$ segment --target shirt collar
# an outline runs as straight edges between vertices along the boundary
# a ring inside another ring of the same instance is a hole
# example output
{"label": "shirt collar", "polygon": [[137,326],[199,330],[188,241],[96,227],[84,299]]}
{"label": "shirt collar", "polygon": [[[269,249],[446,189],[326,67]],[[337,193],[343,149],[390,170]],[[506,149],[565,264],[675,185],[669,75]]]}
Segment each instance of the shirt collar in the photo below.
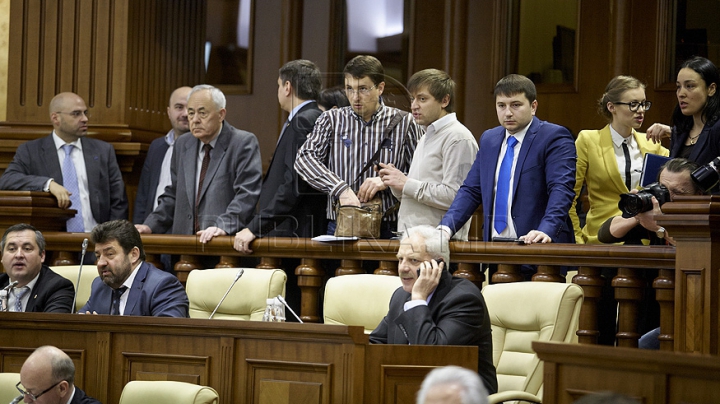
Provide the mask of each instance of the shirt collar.
{"label": "shirt collar", "polygon": [[431,135],[435,133],[448,124],[457,120],[455,113],[448,113],[448,114],[436,120],[426,127],[426,135]]}
{"label": "shirt collar", "polygon": [[355,117],[364,123],[368,125],[372,123],[381,112],[384,111],[385,107],[382,97],[379,97],[378,109],[374,112],[369,121],[366,122],[352,107],[352,105],[351,105],[346,108],[350,108],[350,109]]}
{"label": "shirt collar", "polygon": [[293,108],[288,117],[288,121],[290,121],[297,113],[301,108],[310,103],[317,102],[313,100],[307,100],[305,101]]}
{"label": "shirt collar", "polygon": [[66,144],[71,144],[78,148],[81,152],[82,150],[82,145],[81,138],[79,138],[73,142],[67,143],[57,135],[54,129],[52,134],[54,143],[57,151],[61,148]]}
{"label": "shirt collar", "polygon": [[516,133],[514,134],[510,134],[506,128],[505,135],[505,142],[511,136],[515,137],[518,142],[518,143],[522,143],[523,139],[532,123],[532,120],[530,123]]}
{"label": "shirt collar", "polygon": [[[620,148],[622,144],[626,139],[621,135],[609,124],[611,135],[612,141],[616,148]],[[634,148],[634,129],[633,129],[630,136],[627,139],[627,143],[629,148]]]}
{"label": "shirt collar", "polygon": [[126,286],[129,290],[132,286],[135,278],[139,269],[143,262],[144,261],[140,260],[136,267],[133,270],[128,278],[123,282],[122,286]]}

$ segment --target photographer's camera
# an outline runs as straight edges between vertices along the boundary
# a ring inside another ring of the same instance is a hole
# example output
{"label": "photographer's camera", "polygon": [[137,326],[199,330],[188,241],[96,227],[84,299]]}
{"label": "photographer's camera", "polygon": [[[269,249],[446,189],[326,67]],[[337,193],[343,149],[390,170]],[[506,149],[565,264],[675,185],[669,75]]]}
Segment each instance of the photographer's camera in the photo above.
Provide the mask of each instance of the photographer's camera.
{"label": "photographer's camera", "polygon": [[657,200],[660,206],[670,201],[670,194],[667,188],[658,182],[655,182],[640,190],[636,194],[630,193],[621,194],[618,207],[622,212],[622,217],[627,218],[633,217],[640,213],[652,210],[653,208],[652,197],[654,196]]}

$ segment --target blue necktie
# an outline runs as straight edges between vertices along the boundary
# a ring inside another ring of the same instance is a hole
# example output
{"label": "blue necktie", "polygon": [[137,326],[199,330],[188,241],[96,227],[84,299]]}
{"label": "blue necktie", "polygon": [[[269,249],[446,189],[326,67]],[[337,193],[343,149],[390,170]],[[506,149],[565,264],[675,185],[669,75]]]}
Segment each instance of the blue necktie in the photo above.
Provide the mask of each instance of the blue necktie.
{"label": "blue necktie", "polygon": [[508,199],[512,168],[514,156],[514,147],[518,142],[514,136],[510,136],[507,140],[507,148],[501,164],[497,182],[497,189],[495,203],[495,207],[494,228],[498,234],[505,230],[508,224],[507,215],[508,217]]}
{"label": "blue necktie", "polygon": [[62,147],[66,153],[62,168],[63,182],[64,187],[71,193],[70,198],[71,204],[71,208],[76,210],[77,214],[73,217],[67,220],[66,228],[68,232],[83,232],[85,231],[84,227],[81,200],[76,171],[71,156],[72,151],[75,146],[70,144],[65,144]]}
{"label": "blue necktie", "polygon": [[30,291],[30,287],[24,286],[26,287],[14,288],[13,291],[13,295],[14,293],[16,299],[15,302],[15,312],[21,312],[23,311],[22,304],[22,298]]}

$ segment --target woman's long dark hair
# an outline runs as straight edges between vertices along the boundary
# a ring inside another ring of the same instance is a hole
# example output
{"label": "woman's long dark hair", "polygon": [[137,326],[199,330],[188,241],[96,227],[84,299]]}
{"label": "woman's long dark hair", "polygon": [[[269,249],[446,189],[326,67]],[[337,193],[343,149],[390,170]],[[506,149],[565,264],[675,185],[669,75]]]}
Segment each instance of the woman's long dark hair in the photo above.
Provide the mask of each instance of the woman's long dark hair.
{"label": "woman's long dark hair", "polygon": [[[717,67],[709,60],[703,57],[696,56],[682,63],[680,69],[687,68],[691,69],[700,75],[708,88],[714,82],[716,85],[716,93],[712,96],[708,96],[707,102],[702,112],[702,118],[706,125],[713,125],[720,117],[720,74]],[[693,125],[693,117],[683,115],[678,103],[675,108],[672,117],[672,123],[676,128],[679,133],[689,133]]]}

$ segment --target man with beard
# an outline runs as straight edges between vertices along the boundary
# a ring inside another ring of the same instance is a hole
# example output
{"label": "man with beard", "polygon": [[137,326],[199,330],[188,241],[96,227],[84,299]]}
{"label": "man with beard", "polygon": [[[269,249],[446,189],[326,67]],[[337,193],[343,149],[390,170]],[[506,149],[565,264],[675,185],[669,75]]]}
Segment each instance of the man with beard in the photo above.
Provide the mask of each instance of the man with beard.
{"label": "man with beard", "polygon": [[78,312],[88,314],[98,314],[177,317],[188,317],[189,303],[187,295],[183,287],[176,277],[160,270],[151,264],[144,261],[145,255],[140,235],[132,223],[126,220],[118,220],[101,224],[95,227],[90,235],[95,247],[96,263],[100,277],[94,280],[88,302]]}

